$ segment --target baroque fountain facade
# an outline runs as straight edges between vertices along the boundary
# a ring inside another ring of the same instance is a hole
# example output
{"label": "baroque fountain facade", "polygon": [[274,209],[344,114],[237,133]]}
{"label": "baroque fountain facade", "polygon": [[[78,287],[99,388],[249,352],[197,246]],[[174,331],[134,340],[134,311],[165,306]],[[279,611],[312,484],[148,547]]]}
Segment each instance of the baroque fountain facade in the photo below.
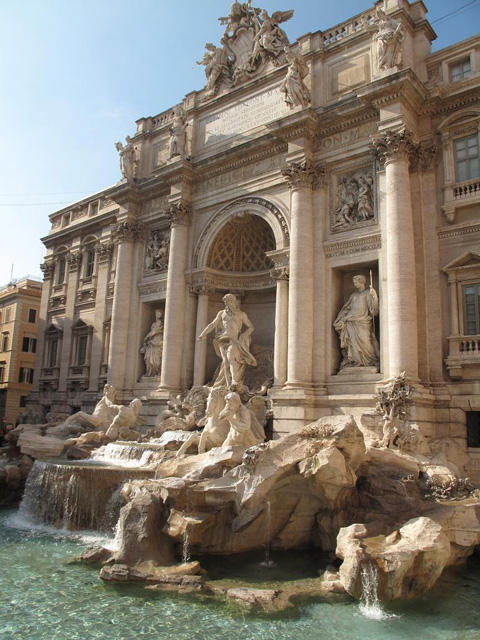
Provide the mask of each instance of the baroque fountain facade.
{"label": "baroque fountain facade", "polygon": [[[465,560],[480,540],[475,486],[480,480],[478,438],[479,309],[471,302],[480,286],[477,174],[466,178],[459,149],[478,135],[478,38],[431,55],[433,34],[422,3],[388,0],[329,31],[306,34],[291,45],[283,28],[293,11],[268,13],[247,3],[233,3],[218,47],[208,42],[203,59],[207,83],[168,112],[138,120],[135,135],[118,144],[122,179],[113,187],[51,215],[52,229],[46,238],[40,362],[27,412],[11,438],[25,455],[37,460],[29,478],[24,505],[37,519],[74,528],[108,528],[119,518],[118,549],[88,549],[83,560],[105,563],[100,574],[105,580],[143,580],[156,586],[206,589],[199,562],[179,562],[187,546],[195,555],[237,553],[265,547],[289,550],[314,546],[329,554],[334,565],[318,580],[318,592],[345,591],[359,598],[365,570],[375,566],[382,598],[415,597],[431,587],[446,567]],[[455,87],[451,73],[457,58],[468,55],[474,72]],[[281,596],[249,593],[255,603]],[[47,463],[53,455],[67,460]]]}

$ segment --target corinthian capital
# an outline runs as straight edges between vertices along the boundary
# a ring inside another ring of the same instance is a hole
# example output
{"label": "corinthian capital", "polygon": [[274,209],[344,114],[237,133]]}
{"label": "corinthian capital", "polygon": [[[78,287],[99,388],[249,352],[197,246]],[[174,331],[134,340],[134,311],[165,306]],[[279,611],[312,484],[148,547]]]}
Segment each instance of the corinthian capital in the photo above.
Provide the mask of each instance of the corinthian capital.
{"label": "corinthian capital", "polygon": [[175,203],[168,207],[165,212],[171,226],[178,226],[183,225],[188,226],[190,219],[190,208],[186,206],[181,203]]}
{"label": "corinthian capital", "polygon": [[130,242],[137,242],[143,238],[144,226],[140,223],[134,223],[127,221],[116,223],[112,229],[112,237],[115,243]]}
{"label": "corinthian capital", "polygon": [[305,159],[301,161],[289,163],[289,167],[282,170],[282,174],[288,184],[290,189],[299,188],[306,188],[315,189],[321,185],[324,172],[324,167],[321,165],[316,165]]}
{"label": "corinthian capital", "polygon": [[417,154],[419,145],[414,142],[411,133],[404,128],[397,131],[393,131],[389,130],[380,138],[373,139],[372,153],[378,159],[381,164],[385,164],[396,159],[405,158],[409,159]]}
{"label": "corinthian capital", "polygon": [[51,261],[44,261],[40,266],[41,271],[43,272],[44,280],[47,280],[52,278],[54,273],[54,263]]}
{"label": "corinthian capital", "polygon": [[270,271],[270,277],[276,281],[288,281],[289,279],[289,268],[285,266],[281,267],[278,267]]}

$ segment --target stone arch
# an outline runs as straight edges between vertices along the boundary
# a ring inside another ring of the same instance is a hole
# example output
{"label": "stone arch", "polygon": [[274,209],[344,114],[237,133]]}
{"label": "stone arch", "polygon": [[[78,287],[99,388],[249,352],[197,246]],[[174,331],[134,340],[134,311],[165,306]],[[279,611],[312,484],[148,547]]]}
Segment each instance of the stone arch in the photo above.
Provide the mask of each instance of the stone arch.
{"label": "stone arch", "polygon": [[437,127],[438,131],[442,132],[452,126],[458,125],[463,121],[472,121],[480,118],[480,109],[468,108],[454,113],[445,118]]}
{"label": "stone arch", "polygon": [[193,264],[194,268],[204,268],[207,264],[209,252],[218,234],[225,224],[240,214],[247,213],[261,218],[266,221],[273,233],[277,251],[289,247],[289,229],[286,217],[277,205],[272,202],[261,197],[252,196],[240,198],[221,208],[209,221],[200,234],[194,254]]}

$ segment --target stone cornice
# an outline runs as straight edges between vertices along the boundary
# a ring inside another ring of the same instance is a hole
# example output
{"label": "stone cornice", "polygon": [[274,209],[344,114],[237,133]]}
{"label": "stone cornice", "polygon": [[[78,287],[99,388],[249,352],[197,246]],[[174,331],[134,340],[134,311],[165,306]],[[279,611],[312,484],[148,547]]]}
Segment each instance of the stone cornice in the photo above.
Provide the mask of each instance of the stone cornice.
{"label": "stone cornice", "polygon": [[195,183],[199,182],[248,165],[263,159],[284,153],[287,149],[287,144],[276,141],[273,145],[269,142],[268,146],[264,146],[263,148],[254,150],[250,149],[246,152],[242,154],[236,153],[232,149],[228,154],[222,154],[221,157],[208,158],[208,166],[204,161],[195,166]]}
{"label": "stone cornice", "polygon": [[378,110],[370,105],[366,107],[362,104],[357,103],[354,111],[350,110],[342,116],[338,109],[334,109],[330,112],[325,112],[319,115],[319,126],[317,134],[319,139],[350,129],[369,122],[377,122],[378,118]]}
{"label": "stone cornice", "polygon": [[443,115],[449,111],[453,111],[476,104],[480,104],[480,87],[478,85],[466,91],[449,96],[436,96],[427,101],[424,107],[425,113],[430,116]]}
{"label": "stone cornice", "polygon": [[324,246],[325,256],[328,258],[337,257],[366,251],[377,250],[381,248],[381,233],[377,233],[371,235],[352,238],[350,239],[331,242],[324,242]]}
{"label": "stone cornice", "polygon": [[445,229],[440,229],[438,232],[438,238],[441,239],[451,238],[461,236],[468,235],[476,233],[480,233],[480,223],[469,223],[466,224],[451,226]]}
{"label": "stone cornice", "polygon": [[377,79],[358,91],[358,97],[364,104],[372,106],[379,110],[392,103],[400,102],[408,107],[419,117],[422,113],[422,108],[427,98],[427,92],[424,86],[410,69],[406,69],[393,74]]}
{"label": "stone cornice", "polygon": [[306,138],[314,141],[317,135],[319,126],[319,118],[316,112],[312,109],[306,109],[301,112],[290,115],[273,122],[265,125],[268,131],[272,133],[275,137],[285,141],[294,140],[300,138]]}

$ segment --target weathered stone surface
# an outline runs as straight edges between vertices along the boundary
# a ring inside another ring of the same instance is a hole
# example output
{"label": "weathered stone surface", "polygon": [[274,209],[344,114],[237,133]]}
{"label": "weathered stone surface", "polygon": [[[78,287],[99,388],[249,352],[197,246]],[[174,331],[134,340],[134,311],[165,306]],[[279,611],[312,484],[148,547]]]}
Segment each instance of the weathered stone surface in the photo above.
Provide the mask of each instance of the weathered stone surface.
{"label": "weathered stone surface", "polygon": [[247,606],[252,607],[259,605],[263,606],[267,605],[271,605],[280,592],[277,590],[255,589],[244,587],[235,587],[227,590],[226,595],[229,598],[235,599],[240,601]]}
{"label": "weathered stone surface", "polygon": [[369,567],[374,567],[378,576],[377,593],[380,600],[408,599],[417,597],[432,587],[450,560],[450,543],[441,526],[430,518],[420,517],[406,522],[403,526],[387,535],[365,536],[366,527],[355,525],[341,530],[337,539],[337,555],[344,560],[339,571],[341,582],[347,592],[357,598],[362,597],[362,571]]}

